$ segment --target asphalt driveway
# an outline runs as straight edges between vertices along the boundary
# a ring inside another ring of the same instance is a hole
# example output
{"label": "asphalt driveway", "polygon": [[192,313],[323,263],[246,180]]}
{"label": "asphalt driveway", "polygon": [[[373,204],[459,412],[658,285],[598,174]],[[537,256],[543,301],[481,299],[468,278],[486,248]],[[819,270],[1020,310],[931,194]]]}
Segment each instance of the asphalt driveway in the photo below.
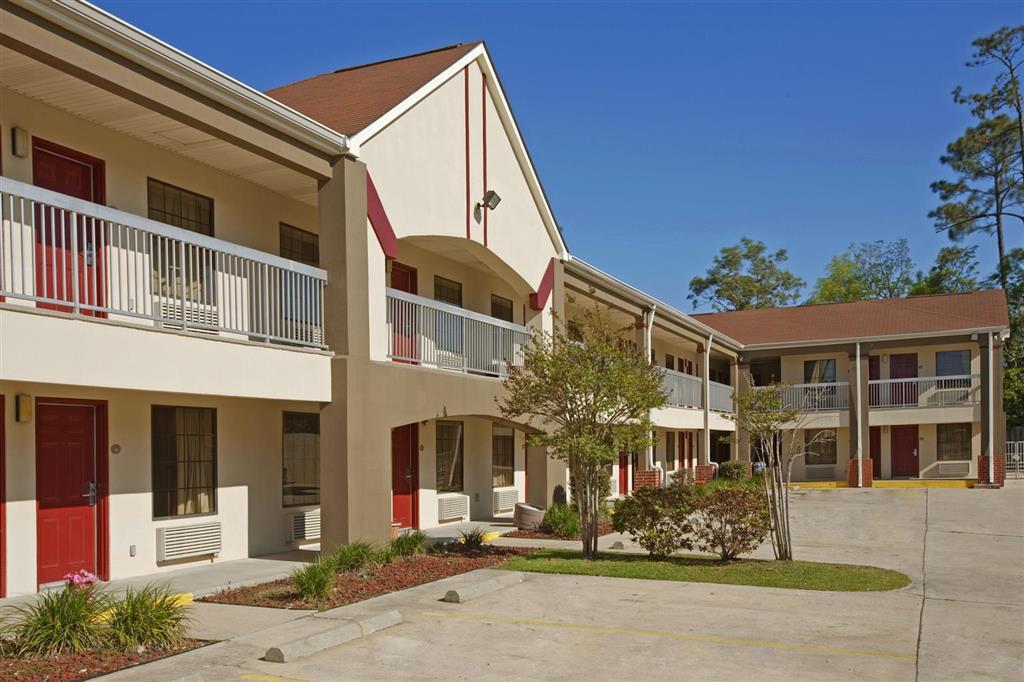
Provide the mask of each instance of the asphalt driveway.
{"label": "asphalt driveway", "polygon": [[910,587],[890,593],[827,593],[720,585],[529,574],[524,582],[461,605],[438,602],[445,588],[435,583],[366,602],[358,608],[399,609],[405,623],[288,664],[273,664],[242,656],[198,652],[116,676],[123,679],[170,679],[188,673],[191,680],[488,679],[697,679],[820,680],[843,679],[902,680],[1024,679],[1024,483],[1014,482],[1000,491],[955,489],[823,490],[797,494],[792,502],[797,558],[869,564],[902,570],[914,579]]}

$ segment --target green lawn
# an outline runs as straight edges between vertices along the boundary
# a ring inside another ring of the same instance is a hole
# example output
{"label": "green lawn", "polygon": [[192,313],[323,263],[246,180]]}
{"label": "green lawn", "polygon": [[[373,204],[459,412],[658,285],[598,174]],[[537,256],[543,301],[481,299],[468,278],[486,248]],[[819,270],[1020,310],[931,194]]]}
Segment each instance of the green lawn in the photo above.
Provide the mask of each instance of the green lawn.
{"label": "green lawn", "polygon": [[595,561],[583,560],[579,551],[546,549],[528,556],[519,556],[508,559],[502,569],[543,573],[714,583],[825,591],[889,591],[910,585],[910,577],[897,571],[868,566],[793,561],[789,562],[743,559],[722,563],[713,558],[693,555],[678,555],[658,562],[645,555],[601,552]]}

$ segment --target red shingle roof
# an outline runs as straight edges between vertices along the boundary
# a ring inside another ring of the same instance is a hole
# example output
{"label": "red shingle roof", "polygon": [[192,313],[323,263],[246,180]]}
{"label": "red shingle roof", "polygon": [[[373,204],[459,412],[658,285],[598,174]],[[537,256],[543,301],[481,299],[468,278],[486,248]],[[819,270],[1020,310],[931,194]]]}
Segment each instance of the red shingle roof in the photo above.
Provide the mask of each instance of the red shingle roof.
{"label": "red shingle roof", "polygon": [[269,90],[266,94],[340,133],[353,136],[384,115],[433,78],[460,59],[481,43],[478,42],[450,46],[431,51],[379,62],[341,69]]}
{"label": "red shingle roof", "polygon": [[807,305],[791,307],[735,311],[716,313],[694,314],[695,319],[746,345],[877,337],[922,333],[948,332],[953,333],[973,329],[1009,326],[1008,309],[1004,292],[1000,288],[970,293],[911,297],[902,299],[872,300],[844,303]]}

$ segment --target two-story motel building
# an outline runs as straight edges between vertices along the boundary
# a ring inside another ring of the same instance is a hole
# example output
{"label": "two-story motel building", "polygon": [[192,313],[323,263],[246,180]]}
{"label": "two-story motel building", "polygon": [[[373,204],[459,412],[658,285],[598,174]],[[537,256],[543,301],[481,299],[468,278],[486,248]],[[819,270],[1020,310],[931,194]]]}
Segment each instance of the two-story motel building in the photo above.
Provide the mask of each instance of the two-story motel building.
{"label": "two-story motel building", "polygon": [[[0,595],[29,593],[83,568],[110,579],[271,553],[319,541],[328,547],[355,538],[383,540],[396,530],[507,516],[519,500],[545,506],[566,482],[565,468],[528,444],[526,426],[502,420],[495,405],[505,373],[531,335],[583,305],[603,305],[613,318],[636,329],[636,345],[664,370],[668,405],[652,414],[659,443],[651,453],[624,454],[612,469],[613,495],[708,462],[749,456],[734,429],[732,392],[771,363],[787,379],[806,358],[829,360],[804,383],[841,382],[859,327],[853,323],[842,338],[807,334],[807,349],[775,336],[762,338],[727,316],[689,317],[569,255],[485,46],[475,43],[327,73],[262,94],[87,3],[76,0],[8,0],[0,9]],[[868,399],[909,401],[909,387],[875,389],[874,381],[903,381],[897,356],[918,353],[917,404],[871,405],[865,429],[882,428],[879,476],[974,476],[989,432],[1001,453],[999,392],[988,402],[986,385],[1000,386],[999,361],[988,371],[986,335],[1006,333],[1002,293],[977,295],[989,303],[969,328],[947,316],[931,329],[862,335]],[[917,423],[921,466],[900,470],[894,456],[893,431]],[[970,424],[971,440],[958,468],[933,452],[965,437],[945,424]],[[831,471],[809,467],[800,477],[843,477],[850,439],[839,437]],[[846,404],[828,413],[820,428],[850,429]],[[953,370],[971,375],[967,389],[946,379]],[[970,358],[928,355],[966,349]],[[997,428],[986,432],[990,403]]]}

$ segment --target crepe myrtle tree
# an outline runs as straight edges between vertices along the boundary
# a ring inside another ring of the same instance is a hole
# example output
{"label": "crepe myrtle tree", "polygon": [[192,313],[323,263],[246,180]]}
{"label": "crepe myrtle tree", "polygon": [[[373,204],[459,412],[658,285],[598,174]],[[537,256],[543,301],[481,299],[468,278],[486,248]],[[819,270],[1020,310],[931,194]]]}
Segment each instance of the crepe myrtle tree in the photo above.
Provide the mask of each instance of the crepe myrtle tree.
{"label": "crepe myrtle tree", "polygon": [[554,331],[535,333],[525,351],[521,367],[512,367],[503,383],[507,391],[497,402],[503,417],[536,426],[540,432],[530,437],[531,444],[546,447],[549,456],[565,461],[573,482],[574,502],[579,512],[583,557],[596,559],[598,513],[609,474],[607,469],[623,451],[640,451],[650,446],[652,429],[649,411],[666,403],[661,374],[636,347],[634,340],[629,338],[636,329],[616,327],[602,309],[595,307],[585,311],[565,324],[556,317]]}
{"label": "crepe myrtle tree", "polygon": [[[833,440],[833,436],[827,430],[816,430],[808,441],[805,430],[813,427],[813,414],[806,409],[808,405],[791,400],[786,383],[776,383],[757,388],[749,378],[747,391],[736,393],[736,413],[730,416],[748,436],[752,454],[755,449],[765,466],[763,484],[768,504],[771,527],[771,538],[776,560],[793,560],[793,552],[789,508],[789,493],[793,462],[806,455],[815,444]],[[804,392],[804,401],[813,401],[817,397],[811,392]],[[834,386],[824,386],[818,391],[835,391]]]}

